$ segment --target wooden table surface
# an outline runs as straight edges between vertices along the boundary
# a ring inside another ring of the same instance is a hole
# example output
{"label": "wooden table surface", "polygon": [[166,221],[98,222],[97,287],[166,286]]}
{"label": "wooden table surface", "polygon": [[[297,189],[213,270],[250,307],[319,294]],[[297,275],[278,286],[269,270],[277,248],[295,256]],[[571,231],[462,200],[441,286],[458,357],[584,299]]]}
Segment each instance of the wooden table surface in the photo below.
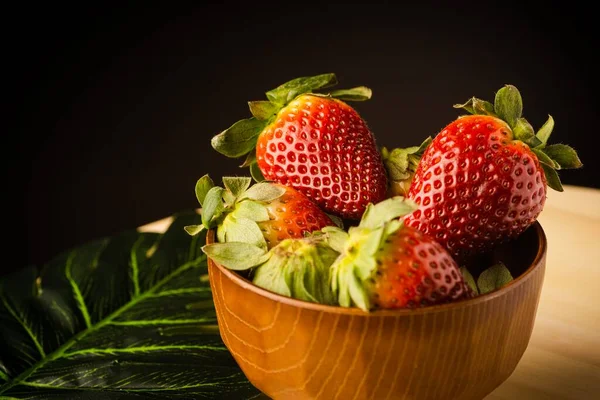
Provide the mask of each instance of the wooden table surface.
{"label": "wooden table surface", "polygon": [[547,201],[539,220],[548,237],[548,253],[545,279],[535,324],[529,346],[512,376],[485,399],[488,400],[515,400],[562,399],[577,400],[600,399],[600,190],[565,185],[565,191],[560,193],[549,190]]}
{"label": "wooden table surface", "polygon": [[[539,220],[548,237],[548,252],[546,274],[536,320],[530,343],[514,373],[484,400],[583,400],[600,399],[600,190],[566,185],[564,192],[560,193],[549,190],[547,201]],[[161,232],[169,225],[169,218],[141,227],[140,230]]]}

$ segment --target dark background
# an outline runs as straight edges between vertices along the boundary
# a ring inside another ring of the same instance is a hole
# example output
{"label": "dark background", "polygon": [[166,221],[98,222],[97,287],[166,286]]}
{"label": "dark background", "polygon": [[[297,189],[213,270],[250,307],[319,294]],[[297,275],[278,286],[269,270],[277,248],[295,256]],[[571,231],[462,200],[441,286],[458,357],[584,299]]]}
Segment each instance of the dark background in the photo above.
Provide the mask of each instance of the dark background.
{"label": "dark background", "polygon": [[474,96],[491,100],[500,87],[508,82],[519,87],[524,99],[524,115],[538,129],[550,113],[557,121],[552,141],[572,144],[579,152],[585,168],[560,173],[565,184],[599,187],[599,161],[589,143],[597,133],[597,67],[590,59],[598,50],[590,37],[594,27],[590,11],[571,3],[562,11],[548,4],[541,8],[481,3],[452,3],[452,7],[428,4],[419,6],[313,4],[296,2],[286,6],[237,5],[232,3],[181,8],[59,6],[6,11],[2,51],[7,85],[3,153],[5,232],[5,253],[15,255],[1,265],[4,273],[30,263],[42,264],[58,253],[85,242],[153,221],[197,205],[193,190],[196,179],[207,172],[218,181],[222,175],[246,172],[238,168],[239,161],[224,158],[210,147],[210,138],[237,120],[249,116],[246,101],[264,98],[264,92],[294,77],[335,71],[340,82],[339,88],[366,85],[373,89],[372,100],[354,105],[370,125],[381,146],[410,146],[437,132],[459,114],[452,106]]}

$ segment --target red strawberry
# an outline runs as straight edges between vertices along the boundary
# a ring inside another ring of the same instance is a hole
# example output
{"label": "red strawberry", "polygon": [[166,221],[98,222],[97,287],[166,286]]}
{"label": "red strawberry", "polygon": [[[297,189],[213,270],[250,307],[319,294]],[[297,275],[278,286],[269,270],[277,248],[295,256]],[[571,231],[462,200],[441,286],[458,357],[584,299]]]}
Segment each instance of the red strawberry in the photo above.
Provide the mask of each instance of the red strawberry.
{"label": "red strawberry", "polygon": [[371,97],[371,90],[365,87],[334,91],[325,95],[311,92],[336,83],[335,74],[326,74],[313,77],[299,78],[286,83],[266,93],[268,101],[249,102],[253,118],[239,121],[231,127],[213,138],[211,143],[216,150],[229,157],[248,156],[243,166],[250,166],[256,180],[264,178],[296,188],[327,212],[349,219],[359,219],[369,202],[377,203],[385,198],[387,187],[387,175],[373,135],[357,111],[341,100],[365,100]]}
{"label": "red strawberry", "polygon": [[458,266],[448,252],[432,238],[415,229],[404,226],[398,217],[409,213],[416,209],[416,203],[401,197],[393,197],[368,207],[359,225],[349,228],[348,234],[336,228],[323,228],[325,232],[331,236],[330,245],[341,254],[332,266],[332,288],[341,306],[348,307],[354,305],[366,310],[381,308],[412,308],[443,303],[470,297],[471,291],[464,281]]}
{"label": "red strawberry", "polygon": [[332,219],[326,214],[314,203],[303,194],[291,187],[278,184],[272,184],[285,190],[284,194],[266,203],[265,206],[269,215],[269,220],[257,222],[266,240],[269,249],[284,240],[290,238],[300,238],[305,237],[308,233],[319,230],[324,227],[334,225]]}
{"label": "red strawberry", "polygon": [[474,98],[465,104],[454,107],[465,109],[475,115],[461,116],[443,129],[426,149],[418,166],[408,194],[419,206],[418,210],[404,218],[405,223],[431,236],[448,249],[458,262],[465,262],[474,254],[485,252],[497,244],[519,235],[535,221],[544,207],[547,185],[559,191],[563,190],[555,169],[566,168],[577,168],[582,165],[574,150],[570,147],[562,144],[545,146],[554,126],[552,116],[535,135],[530,124],[522,116],[522,101],[519,91],[513,86],[507,85],[497,92],[494,104]]}
{"label": "red strawberry", "polygon": [[290,187],[274,183],[263,182],[250,186],[251,177],[223,177],[224,188],[215,185],[207,174],[196,183],[196,195],[202,207],[202,225],[186,226],[185,230],[193,236],[205,229],[217,229],[218,242],[244,242],[266,250],[274,247],[282,241],[291,238],[302,238],[309,233],[330,225],[335,225],[333,220],[316,205],[300,192]]}

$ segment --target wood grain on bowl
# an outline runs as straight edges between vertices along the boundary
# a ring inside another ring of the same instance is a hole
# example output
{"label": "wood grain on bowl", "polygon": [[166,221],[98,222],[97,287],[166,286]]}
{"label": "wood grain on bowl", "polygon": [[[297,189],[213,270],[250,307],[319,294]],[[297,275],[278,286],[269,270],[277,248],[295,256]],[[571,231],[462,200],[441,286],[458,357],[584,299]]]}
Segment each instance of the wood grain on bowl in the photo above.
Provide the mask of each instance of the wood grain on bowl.
{"label": "wood grain on bowl", "polygon": [[[536,242],[536,247],[515,245],[528,267],[510,284],[498,291],[466,301],[414,310],[379,311],[368,313],[355,309],[327,306],[287,298],[262,289],[235,273],[209,260],[209,274],[221,337],[247,377],[255,386],[273,399],[371,399],[375,400],[394,399],[482,399],[511,375],[528,345],[534,322],[544,277],[546,253],[546,239],[540,224],[536,223],[527,234]],[[214,232],[209,232],[207,242],[214,241]]]}

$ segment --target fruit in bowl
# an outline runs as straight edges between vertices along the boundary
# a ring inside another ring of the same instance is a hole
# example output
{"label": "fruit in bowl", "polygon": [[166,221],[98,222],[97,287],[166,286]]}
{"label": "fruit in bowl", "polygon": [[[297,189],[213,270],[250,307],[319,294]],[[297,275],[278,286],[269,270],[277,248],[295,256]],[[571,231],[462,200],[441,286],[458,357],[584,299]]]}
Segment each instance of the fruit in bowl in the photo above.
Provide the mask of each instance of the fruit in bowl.
{"label": "fruit in bowl", "polygon": [[265,93],[268,100],[250,101],[249,105],[252,117],[240,120],[213,138],[211,143],[215,150],[229,157],[246,157],[243,166],[250,166],[253,176],[278,182],[296,188],[310,198],[325,211],[346,218],[359,219],[368,203],[381,201],[385,198],[387,187],[387,174],[373,134],[360,114],[345,101],[363,101],[371,98],[371,90],[363,87],[319,93],[314,91],[334,86],[337,82],[335,74],[323,74],[318,76],[297,78]]}
{"label": "fruit in bowl", "polygon": [[552,117],[537,133],[522,116],[522,100],[516,87],[507,85],[498,91],[494,104],[474,98],[459,107],[473,114],[457,118],[433,138],[426,138],[420,146],[378,151],[373,134],[355,110],[343,100],[366,100],[372,93],[365,87],[316,94],[336,82],[334,74],[294,79],[267,93],[267,101],[249,102],[253,117],[235,124],[212,139],[213,148],[230,157],[247,157],[241,166],[250,167],[254,185],[248,177],[223,177],[224,187],[218,187],[206,176],[197,181],[196,194],[202,208],[202,225],[185,227],[191,235],[208,228],[207,243],[202,249],[209,257],[209,274],[222,338],[251,383],[273,398],[294,399],[333,398],[482,399],[511,374],[527,346],[533,326],[545,269],[546,241],[542,227],[536,221],[544,205],[546,185],[561,191],[556,169],[581,167],[575,151],[570,146],[546,144],[553,127]]}
{"label": "fruit in bowl", "polygon": [[[274,399],[482,399],[511,375],[528,345],[533,327],[545,271],[546,243],[544,232],[537,222],[506,248],[512,253],[511,272],[516,278],[503,288],[471,299],[413,309],[382,309],[366,312],[357,307],[333,306],[295,299],[261,288],[242,275],[209,259],[209,275],[222,339],[251,383]],[[206,243],[214,243],[214,231],[209,231]]]}
{"label": "fruit in bowl", "polygon": [[567,145],[561,144],[548,145],[548,140],[554,128],[554,120],[550,115],[547,121],[536,133],[526,119],[522,117],[523,101],[517,88],[507,84],[497,92],[493,104],[476,98],[455,107],[464,109],[471,114],[461,116],[443,128],[426,149],[417,167],[407,196],[414,199],[419,205],[419,210],[405,218],[407,224],[432,236],[446,247],[459,262],[465,262],[475,255],[491,250],[497,244],[519,235],[533,223],[541,212],[545,203],[547,186],[555,190],[562,191],[562,186],[556,171],[565,168],[578,168],[582,165],[575,151]]}

